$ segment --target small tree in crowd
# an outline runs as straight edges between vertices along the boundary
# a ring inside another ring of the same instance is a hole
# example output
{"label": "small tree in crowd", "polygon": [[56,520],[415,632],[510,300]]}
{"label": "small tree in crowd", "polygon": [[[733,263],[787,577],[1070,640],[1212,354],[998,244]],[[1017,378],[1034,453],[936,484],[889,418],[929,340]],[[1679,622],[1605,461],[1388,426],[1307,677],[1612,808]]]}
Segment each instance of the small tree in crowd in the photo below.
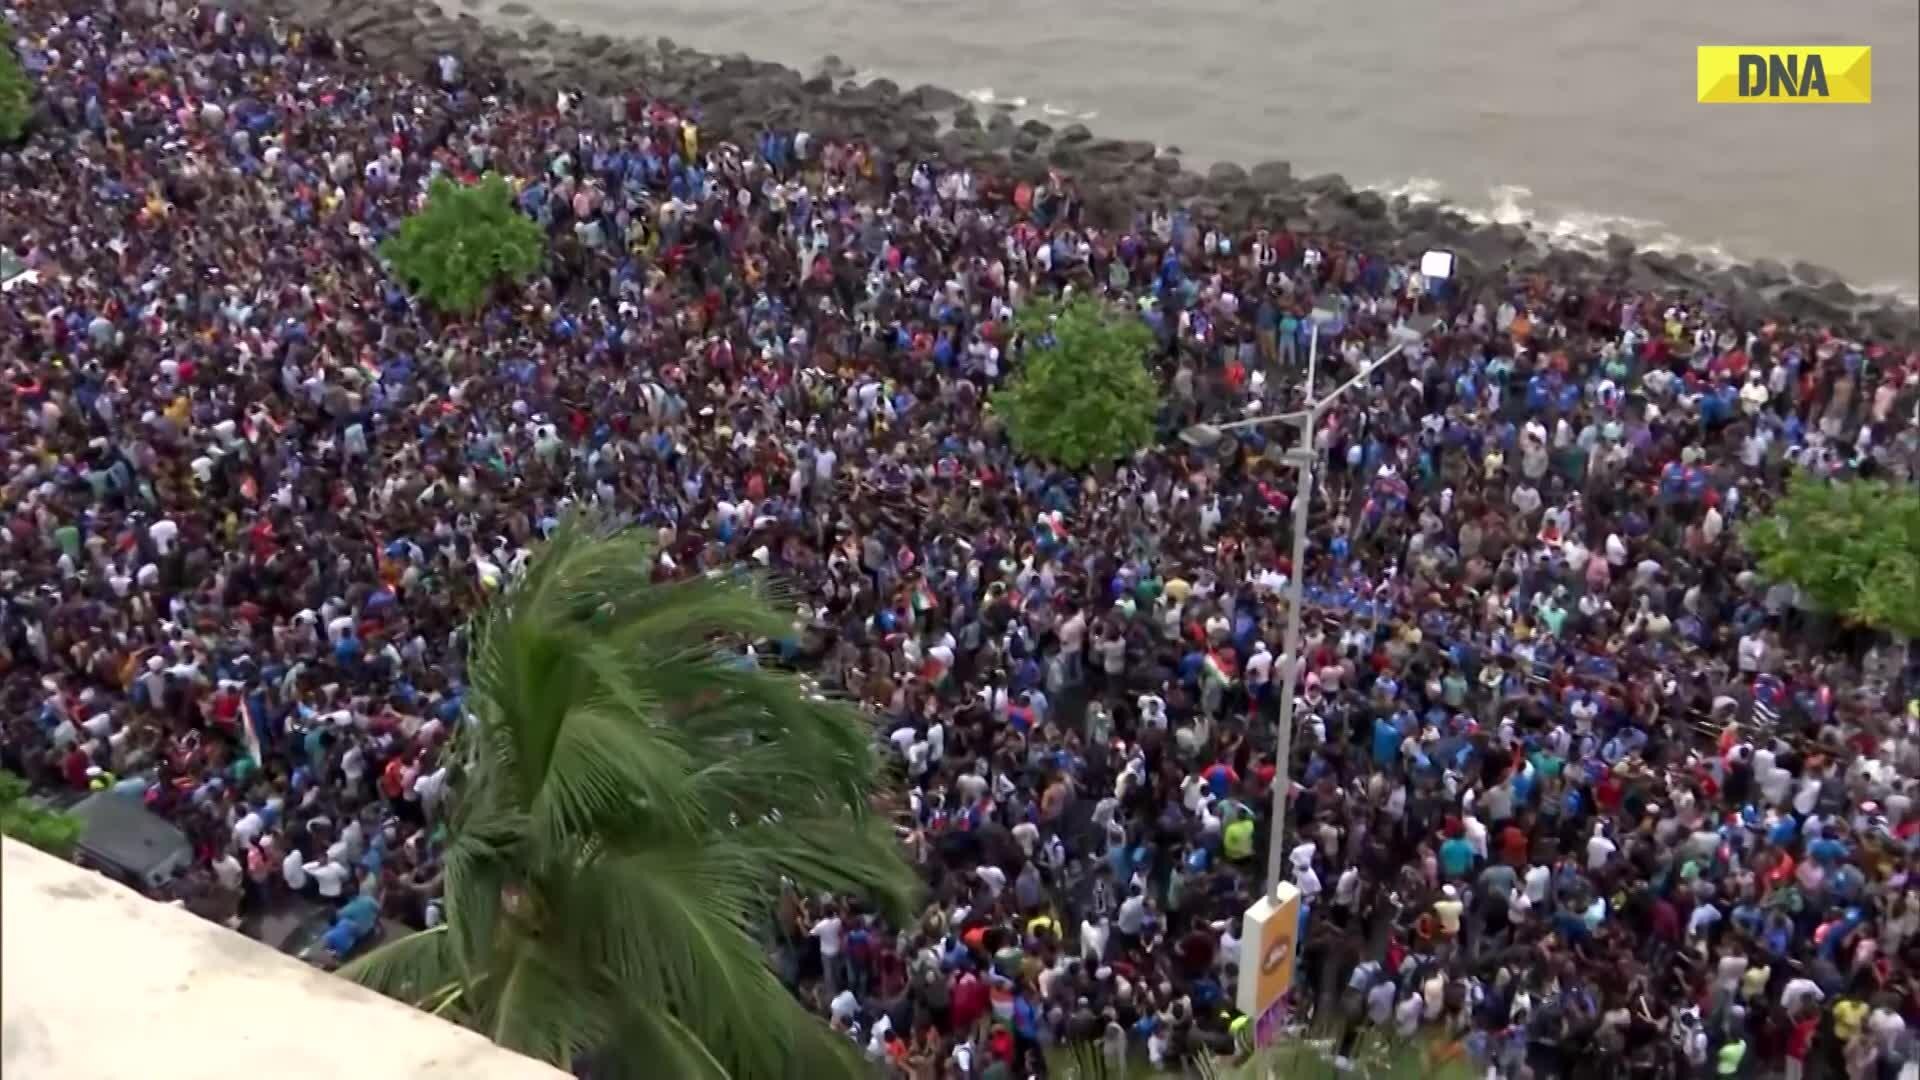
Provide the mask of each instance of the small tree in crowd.
{"label": "small tree in crowd", "polygon": [[82,823],[72,815],[39,806],[28,800],[29,785],[27,781],[11,772],[0,770],[0,833],[47,852],[64,858],[70,856],[81,835]]}
{"label": "small tree in crowd", "polygon": [[545,238],[538,224],[515,209],[513,187],[501,176],[490,172],[476,184],[464,185],[443,177],[432,182],[425,207],[404,221],[398,231],[381,245],[380,251],[398,278],[436,307],[452,313],[470,313],[481,307],[498,284],[522,281],[541,267]]}
{"label": "small tree in crowd", "polygon": [[31,85],[20,63],[15,47],[11,28],[0,22],[0,143],[10,143],[19,139],[24,133],[31,111]]}
{"label": "small tree in crowd", "polygon": [[1764,576],[1796,585],[1814,609],[1910,637],[1920,637],[1920,493],[1875,480],[1827,481],[1801,473],[1791,480],[1787,493],[1775,503],[1773,514],[1749,524],[1742,536]]}
{"label": "small tree in crowd", "polygon": [[993,399],[994,408],[1004,416],[1012,442],[1019,453],[1077,469],[1127,456],[1152,441],[1160,391],[1144,361],[1154,339],[1141,320],[1107,308],[1092,299],[1079,298],[1064,306],[1054,303],[1036,304],[1021,310],[1015,322],[1025,341],[1017,374]]}

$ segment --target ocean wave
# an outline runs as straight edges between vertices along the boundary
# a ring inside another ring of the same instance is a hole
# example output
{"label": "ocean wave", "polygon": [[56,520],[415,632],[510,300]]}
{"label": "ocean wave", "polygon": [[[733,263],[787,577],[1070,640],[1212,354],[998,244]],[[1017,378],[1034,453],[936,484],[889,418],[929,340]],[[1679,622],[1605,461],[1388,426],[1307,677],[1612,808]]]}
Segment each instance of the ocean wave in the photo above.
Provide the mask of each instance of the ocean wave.
{"label": "ocean wave", "polygon": [[1005,105],[1018,109],[1027,107],[1028,99],[1024,97],[1012,97],[1002,98],[997,95],[992,87],[984,87],[968,91],[965,96],[979,104],[988,106]]}
{"label": "ocean wave", "polygon": [[[1532,189],[1518,184],[1495,185],[1485,190],[1483,200],[1468,202],[1454,198],[1443,183],[1432,177],[1418,176],[1373,186],[1388,198],[1405,197],[1411,204],[1449,203],[1451,208],[1470,221],[1483,225],[1509,225],[1525,228],[1554,246],[1591,251],[1602,250],[1610,234],[1629,238],[1638,249],[1670,256],[1688,255],[1711,267],[1727,267],[1745,261],[1716,243],[1683,236],[1660,220],[1580,208],[1542,207],[1535,203]],[[1920,291],[1911,283],[1852,285],[1856,292],[1909,305],[1920,305]]]}

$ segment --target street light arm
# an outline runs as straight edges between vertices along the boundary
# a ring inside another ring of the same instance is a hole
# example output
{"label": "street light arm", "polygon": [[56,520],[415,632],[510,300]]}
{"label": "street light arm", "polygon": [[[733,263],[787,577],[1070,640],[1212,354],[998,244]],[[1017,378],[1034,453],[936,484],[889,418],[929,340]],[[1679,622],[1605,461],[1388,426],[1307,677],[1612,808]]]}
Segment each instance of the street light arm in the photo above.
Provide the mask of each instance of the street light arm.
{"label": "street light arm", "polygon": [[1356,374],[1326,395],[1315,401],[1307,409],[1258,416],[1216,425],[1203,425],[1217,432],[1226,432],[1277,423],[1300,423],[1315,420],[1342,394],[1369,378],[1374,372],[1397,356],[1404,348],[1405,342],[1394,345],[1385,353],[1369,362]]}
{"label": "street light arm", "polygon": [[1328,394],[1315,402],[1307,412],[1315,418],[1345,392],[1366,380],[1378,369],[1396,357],[1404,349],[1404,342],[1395,345],[1379,357],[1367,363],[1361,370]]}
{"label": "street light arm", "polygon": [[1215,429],[1222,432],[1260,426],[1272,423],[1292,423],[1306,420],[1315,415],[1315,410],[1307,409],[1255,417],[1223,424],[1215,425]]}

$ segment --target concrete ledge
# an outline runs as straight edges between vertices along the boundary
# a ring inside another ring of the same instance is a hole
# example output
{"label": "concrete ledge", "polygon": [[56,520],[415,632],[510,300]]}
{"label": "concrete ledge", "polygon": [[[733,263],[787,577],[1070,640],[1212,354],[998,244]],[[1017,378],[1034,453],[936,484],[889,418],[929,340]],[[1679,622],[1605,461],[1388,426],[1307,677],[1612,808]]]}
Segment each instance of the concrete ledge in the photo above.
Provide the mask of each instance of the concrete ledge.
{"label": "concrete ledge", "polygon": [[558,1080],[568,1074],[495,1046],[480,1036],[338,979],[176,907],[153,902],[107,879],[8,839],[0,869],[0,978],[5,988],[0,1024],[0,1075],[71,1080],[208,1080],[237,1077],[446,1080]]}

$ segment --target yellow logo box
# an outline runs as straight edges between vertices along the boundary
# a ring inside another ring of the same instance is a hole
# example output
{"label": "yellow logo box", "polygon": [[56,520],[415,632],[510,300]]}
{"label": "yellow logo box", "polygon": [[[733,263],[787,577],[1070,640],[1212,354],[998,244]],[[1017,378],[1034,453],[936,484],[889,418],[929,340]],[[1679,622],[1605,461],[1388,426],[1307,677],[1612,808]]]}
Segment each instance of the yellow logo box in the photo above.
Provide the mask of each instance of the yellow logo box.
{"label": "yellow logo box", "polygon": [[1867,46],[1718,45],[1697,47],[1698,102],[1716,104],[1775,102],[1798,103],[1861,104],[1871,103],[1871,48]]}

